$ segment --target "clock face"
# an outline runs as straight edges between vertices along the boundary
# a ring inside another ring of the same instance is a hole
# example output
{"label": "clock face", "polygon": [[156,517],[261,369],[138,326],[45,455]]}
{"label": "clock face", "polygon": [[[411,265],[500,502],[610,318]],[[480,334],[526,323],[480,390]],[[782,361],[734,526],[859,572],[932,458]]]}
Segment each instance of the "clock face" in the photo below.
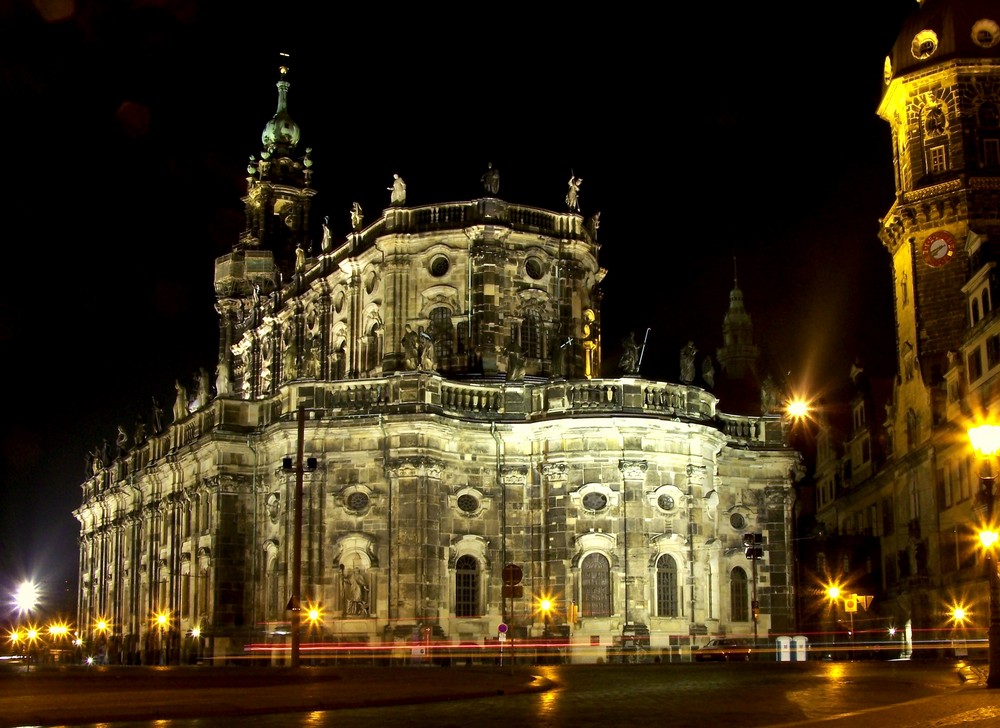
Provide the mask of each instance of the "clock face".
{"label": "clock face", "polygon": [[955,253],[956,245],[954,237],[949,233],[945,231],[936,231],[927,236],[924,241],[922,248],[923,257],[926,263],[932,267],[939,267],[944,265],[951,260]]}

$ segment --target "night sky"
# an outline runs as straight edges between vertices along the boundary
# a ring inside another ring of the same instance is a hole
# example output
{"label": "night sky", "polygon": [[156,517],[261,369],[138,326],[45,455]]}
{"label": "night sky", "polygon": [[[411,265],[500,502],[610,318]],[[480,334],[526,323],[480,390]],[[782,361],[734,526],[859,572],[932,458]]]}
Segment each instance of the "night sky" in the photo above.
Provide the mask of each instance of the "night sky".
{"label": "night sky", "polygon": [[369,224],[388,206],[393,173],[406,179],[409,205],[474,199],[488,162],[501,171],[499,198],[562,211],[570,173],[582,177],[581,214],[601,213],[604,374],[613,376],[622,336],[649,332],[641,376],[678,381],[678,350],[691,339],[703,354],[716,350],[736,268],[765,368],[813,396],[841,385],[856,354],[874,376],[894,372],[890,261],[877,237],[878,220],[894,201],[889,126],[876,117],[885,58],[914,0],[862,0],[813,5],[793,15],[780,3],[747,3],[735,10],[698,3],[674,17],[675,6],[564,5],[557,10],[504,4],[465,5],[461,19],[432,9],[324,8],[318,17],[296,3],[267,4],[267,12],[232,3],[182,2],[36,2],[0,3],[0,123],[5,158],[4,284],[0,288],[0,346],[7,391],[0,443],[0,604],[19,579],[31,576],[53,591],[77,575],[76,519],[88,450],[148,413],[154,396],[169,413],[175,378],[189,383],[200,365],[214,372],[217,343],[213,259],[231,249],[241,230],[246,164],[276,106],[279,52],[289,53],[289,112],[303,131],[299,151],[313,147],[316,223],[328,214],[335,240],[348,233],[351,202],[359,201]]}

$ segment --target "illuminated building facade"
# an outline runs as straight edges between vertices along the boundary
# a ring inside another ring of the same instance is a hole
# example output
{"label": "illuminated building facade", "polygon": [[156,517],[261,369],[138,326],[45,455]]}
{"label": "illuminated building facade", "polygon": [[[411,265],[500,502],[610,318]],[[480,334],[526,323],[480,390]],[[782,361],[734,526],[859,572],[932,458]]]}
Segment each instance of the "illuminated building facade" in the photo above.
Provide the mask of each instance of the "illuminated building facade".
{"label": "illuminated building facade", "polygon": [[[483,198],[460,202],[408,207],[404,180],[393,179],[388,207],[369,222],[355,204],[347,237],[336,241],[315,212],[311,150],[297,155],[300,130],[289,114],[287,69],[281,69],[278,110],[263,132],[263,151],[248,165],[245,230],[230,252],[214,261],[220,333],[217,370],[189,391],[179,383],[173,414],[112,458],[97,458],[76,514],[81,526],[79,619],[83,626],[105,617],[114,625],[108,641],[111,660],[150,662],[161,641],[170,661],[252,656],[288,660],[290,607],[317,605],[323,613],[316,625],[303,620],[302,641],[407,649],[413,640],[482,645],[497,641],[501,623],[519,644],[550,635],[566,642],[565,660],[602,661],[627,637],[648,638],[649,657],[717,634],[787,633],[794,629],[790,521],[793,481],[801,475],[800,456],[786,444],[782,416],[725,414],[705,387],[640,379],[636,362],[623,360],[618,378],[602,378],[598,219],[581,216],[571,180],[563,212],[506,203],[492,166],[483,177]],[[742,544],[745,533],[761,534],[761,558],[749,563]],[[161,635],[151,615],[170,615]],[[538,609],[542,597],[553,600],[550,613]],[[742,326],[750,326],[738,295]]]}
{"label": "illuminated building facade", "polygon": [[858,391],[840,438],[827,429],[821,434],[817,464],[817,517],[825,528],[826,549],[815,569],[821,575],[863,583],[874,598],[863,618],[874,632],[895,628],[903,653],[913,652],[915,639],[950,639],[974,634],[955,630],[948,617],[953,605],[964,604],[974,615],[971,624],[985,627],[989,604],[977,533],[982,517],[977,464],[965,431],[976,417],[997,413],[996,387],[1000,377],[1000,318],[996,312],[998,244],[1000,240],[1000,13],[995,2],[925,0],[904,25],[884,64],[884,90],[877,114],[890,125],[896,198],[881,222],[880,237],[892,260],[898,373],[882,394],[879,384],[857,375]]}

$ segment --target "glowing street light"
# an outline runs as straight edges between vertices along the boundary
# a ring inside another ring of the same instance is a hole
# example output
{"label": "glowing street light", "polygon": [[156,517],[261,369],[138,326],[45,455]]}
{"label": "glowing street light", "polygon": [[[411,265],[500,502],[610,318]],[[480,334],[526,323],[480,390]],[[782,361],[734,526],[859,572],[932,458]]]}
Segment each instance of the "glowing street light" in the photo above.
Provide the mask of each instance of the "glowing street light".
{"label": "glowing street light", "polygon": [[14,605],[18,612],[22,614],[30,613],[34,611],[38,608],[41,596],[39,586],[31,581],[25,581],[18,585],[17,589],[14,594]]}
{"label": "glowing street light", "polygon": [[95,646],[99,647],[102,654],[102,662],[107,663],[107,655],[108,637],[111,627],[110,623],[104,618],[98,618],[94,624],[94,630],[97,635],[97,640],[95,640]]}
{"label": "glowing street light", "polygon": [[162,666],[166,664],[166,656],[164,648],[164,631],[169,625],[170,616],[168,612],[158,612],[154,614],[153,620],[158,629],[160,658],[159,662]]}
{"label": "glowing street light", "polygon": [[1000,585],[998,581],[997,567],[994,555],[994,546],[997,540],[997,528],[994,520],[995,478],[992,467],[992,459],[1000,449],[1000,426],[992,424],[984,424],[969,428],[968,435],[973,447],[981,459],[980,475],[981,495],[985,504],[986,515],[984,527],[979,535],[985,550],[985,563],[989,588],[989,598],[988,659],[989,669],[986,684],[988,688],[1000,688]]}
{"label": "glowing street light", "polygon": [[786,412],[789,417],[798,420],[805,418],[808,414],[810,410],[809,404],[806,400],[800,399],[792,399],[787,403]]}

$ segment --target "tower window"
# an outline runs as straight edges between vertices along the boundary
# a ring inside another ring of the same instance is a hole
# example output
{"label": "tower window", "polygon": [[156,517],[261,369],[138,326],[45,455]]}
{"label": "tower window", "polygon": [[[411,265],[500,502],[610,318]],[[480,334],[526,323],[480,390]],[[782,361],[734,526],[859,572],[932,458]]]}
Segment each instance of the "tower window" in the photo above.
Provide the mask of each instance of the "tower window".
{"label": "tower window", "polygon": [[937,50],[938,40],[936,33],[931,30],[921,30],[914,38],[911,45],[911,52],[914,57],[919,60],[927,59]]}
{"label": "tower window", "polygon": [[946,154],[944,145],[937,145],[929,149],[928,154],[928,165],[929,171],[933,174],[944,172],[947,168],[946,159]]}
{"label": "tower window", "polygon": [[989,167],[993,167],[1000,166],[1000,140],[996,139],[982,139],[983,165]]}
{"label": "tower window", "polygon": [[540,316],[538,312],[534,310],[529,310],[525,312],[525,316],[521,326],[521,346],[525,357],[530,358],[541,358],[542,354],[541,348],[540,323]]}
{"label": "tower window", "polygon": [[453,354],[454,330],[451,317],[451,311],[446,307],[437,307],[430,312],[429,319],[430,335],[434,344],[435,356],[438,362],[447,365]]}
{"label": "tower window", "polygon": [[1000,40],[1000,26],[994,21],[990,19],[981,19],[974,24],[972,29],[971,36],[974,42],[981,47],[986,48],[990,48],[996,45]]}
{"label": "tower window", "polygon": [[1000,112],[996,103],[989,101],[985,101],[977,108],[977,119],[979,126],[985,129],[992,129],[997,127],[1000,122]]}

